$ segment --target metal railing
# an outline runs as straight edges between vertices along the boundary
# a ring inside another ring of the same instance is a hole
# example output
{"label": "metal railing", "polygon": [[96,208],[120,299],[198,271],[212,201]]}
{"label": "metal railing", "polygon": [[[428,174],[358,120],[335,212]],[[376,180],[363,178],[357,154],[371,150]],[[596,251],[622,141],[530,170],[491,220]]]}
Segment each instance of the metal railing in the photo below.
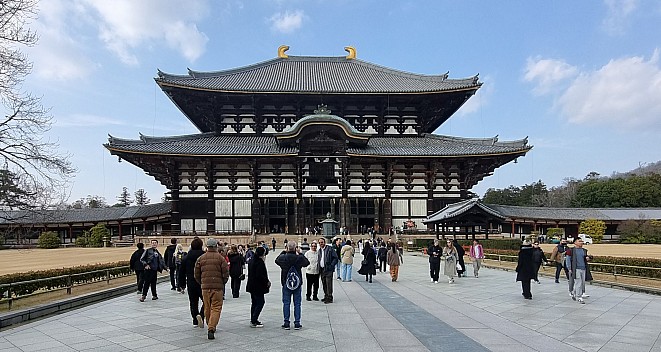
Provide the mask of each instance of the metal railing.
{"label": "metal railing", "polygon": [[[31,280],[17,282],[5,284],[0,284],[0,303],[8,303],[8,310],[12,310],[13,301],[49,292],[66,289],[67,295],[71,295],[74,287],[86,285],[106,281],[109,286],[111,280],[127,277],[133,275],[130,273],[110,273],[120,269],[125,269],[129,266],[121,266],[119,267],[109,268],[79,273]],[[16,288],[27,285],[47,282],[50,281],[54,282],[53,287],[39,288],[29,294],[16,295]],[[78,283],[77,277],[88,276],[91,274],[102,274],[91,278],[82,283]]]}
{"label": "metal railing", "polygon": [[[590,267],[611,267],[607,270],[597,269],[599,270],[592,270],[595,272],[612,275],[616,281],[618,276],[636,278],[642,278],[650,280],[661,280],[661,268],[657,267],[652,267],[636,266],[616,264],[606,263],[600,263],[590,262]],[[497,258],[499,265],[503,263],[503,258],[513,259],[515,260],[505,260],[505,262],[516,263],[518,258],[517,256],[497,254],[491,254],[485,253],[485,259]],[[649,270],[654,271],[658,271],[660,274],[655,277],[645,276],[640,275],[626,274],[627,269]]]}

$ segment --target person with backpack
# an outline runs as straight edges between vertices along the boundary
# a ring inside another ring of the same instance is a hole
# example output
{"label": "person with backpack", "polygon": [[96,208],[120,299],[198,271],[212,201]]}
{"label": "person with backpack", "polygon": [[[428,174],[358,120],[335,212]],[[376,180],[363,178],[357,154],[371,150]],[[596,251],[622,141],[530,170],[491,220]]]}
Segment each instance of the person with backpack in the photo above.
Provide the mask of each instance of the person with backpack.
{"label": "person with backpack", "polygon": [[388,250],[386,246],[385,242],[381,241],[380,246],[377,252],[377,256],[379,261],[379,272],[385,272],[386,270],[387,256]]}
{"label": "person with backpack", "polygon": [[186,285],[183,281],[179,280],[180,275],[179,274],[181,267],[182,261],[184,257],[187,253],[183,251],[183,247],[181,244],[177,244],[176,249],[173,255],[173,261],[175,265],[175,270],[176,287],[177,291],[183,294],[185,293],[184,289]]}
{"label": "person with backpack", "polygon": [[276,258],[275,263],[281,267],[281,273],[282,295],[284,322],[281,327],[286,330],[290,330],[290,311],[292,299],[294,303],[294,329],[299,331],[302,327],[301,322],[302,279],[303,281],[301,269],[308,266],[310,263],[308,259],[300,253],[300,249],[297,245],[295,241],[289,241],[286,246],[286,251],[284,251]]}
{"label": "person with backpack", "polygon": [[555,283],[559,283],[560,272],[564,269],[565,275],[569,280],[568,270],[565,264],[565,253],[567,250],[567,239],[562,239],[560,243],[553,249],[550,257],[550,261],[554,262],[556,267],[555,278]]}
{"label": "person with backpack", "polygon": [[144,281],[143,277],[144,269],[144,265],[140,261],[140,259],[145,250],[144,249],[144,243],[140,242],[136,244],[137,250],[133,253],[130,259],[130,268],[135,272],[137,281],[137,293],[140,294],[142,293],[143,285]]}

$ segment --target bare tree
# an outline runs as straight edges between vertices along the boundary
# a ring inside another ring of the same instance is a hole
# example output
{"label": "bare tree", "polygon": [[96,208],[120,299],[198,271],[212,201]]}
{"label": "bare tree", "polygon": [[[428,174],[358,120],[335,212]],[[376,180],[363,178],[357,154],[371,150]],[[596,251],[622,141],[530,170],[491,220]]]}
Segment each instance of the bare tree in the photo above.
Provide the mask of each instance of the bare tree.
{"label": "bare tree", "polygon": [[[4,110],[0,123],[0,169],[14,177],[13,184],[19,187],[25,194],[37,196],[31,203],[18,205],[8,203],[7,199],[0,199],[0,206],[7,208],[33,208],[41,206],[35,202],[52,203],[54,199],[65,197],[66,182],[76,171],[69,161],[69,154],[62,155],[58,153],[58,145],[44,137],[52,125],[52,118],[48,109],[42,106],[40,98],[22,90],[23,79],[31,72],[32,64],[19,48],[34,46],[38,40],[37,34],[28,27],[29,22],[37,16],[37,0],[1,0],[0,5],[0,101]],[[47,200],[42,196],[48,195]],[[50,192],[43,192],[46,188]]]}

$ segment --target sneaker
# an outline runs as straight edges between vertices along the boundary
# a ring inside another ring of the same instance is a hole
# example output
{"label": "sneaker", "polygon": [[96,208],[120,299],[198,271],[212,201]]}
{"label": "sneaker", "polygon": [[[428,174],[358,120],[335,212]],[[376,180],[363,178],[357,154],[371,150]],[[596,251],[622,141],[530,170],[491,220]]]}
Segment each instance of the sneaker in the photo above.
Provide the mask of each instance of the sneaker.
{"label": "sneaker", "polygon": [[306,297],[306,301],[311,301],[311,298],[310,297]]}
{"label": "sneaker", "polygon": [[555,283],[559,283],[559,279],[558,281],[556,278]]}
{"label": "sneaker", "polygon": [[208,333],[208,339],[211,340],[215,339],[214,331],[209,330]]}
{"label": "sneaker", "polygon": [[[572,300],[576,301],[577,299],[575,295],[571,294],[570,295],[572,299]],[[578,299],[581,300],[581,298]]]}
{"label": "sneaker", "polygon": [[313,301],[319,301],[319,298],[317,297],[313,297]]}
{"label": "sneaker", "polygon": [[196,317],[198,327],[201,328],[205,327],[204,326],[204,320],[200,314],[199,313]]}
{"label": "sneaker", "polygon": [[449,284],[453,284],[454,283],[454,279],[450,279],[449,282]]}
{"label": "sneaker", "polygon": [[431,281],[432,283],[435,282],[433,278],[431,278]]}
{"label": "sneaker", "polygon": [[144,302],[146,298],[147,297],[143,296],[139,299],[140,302]]}
{"label": "sneaker", "polygon": [[583,304],[585,304],[585,302],[582,298],[578,298],[578,303]]}
{"label": "sneaker", "polygon": [[173,291],[178,289],[174,288],[176,287],[172,287],[171,290],[173,290]]}
{"label": "sneaker", "polygon": [[154,296],[153,295],[152,300],[158,300],[158,296]]}
{"label": "sneaker", "polygon": [[474,277],[477,278],[479,277],[478,274],[475,274]]}
{"label": "sneaker", "polygon": [[541,283],[538,279],[536,282],[537,284],[541,284]]}
{"label": "sneaker", "polygon": [[294,326],[294,330],[300,330],[302,327],[302,325],[300,324],[295,324]]}
{"label": "sneaker", "polygon": [[341,280],[341,277],[337,277],[337,280]]}
{"label": "sneaker", "polygon": [[290,330],[290,325],[288,324],[284,324],[280,327],[285,330]]}
{"label": "sneaker", "polygon": [[585,293],[583,293],[581,297],[582,298],[588,298],[591,296]]}
{"label": "sneaker", "polygon": [[258,321],[255,324],[255,328],[263,328],[264,326],[262,322]]}
{"label": "sneaker", "polygon": [[438,284],[438,281],[434,281],[433,280],[434,284]]}

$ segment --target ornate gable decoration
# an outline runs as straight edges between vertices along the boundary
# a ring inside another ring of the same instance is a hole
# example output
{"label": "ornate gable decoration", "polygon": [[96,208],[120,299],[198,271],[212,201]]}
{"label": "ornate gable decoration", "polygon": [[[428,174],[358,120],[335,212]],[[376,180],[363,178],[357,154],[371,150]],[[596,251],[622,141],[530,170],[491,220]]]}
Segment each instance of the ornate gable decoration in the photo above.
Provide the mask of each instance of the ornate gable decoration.
{"label": "ornate gable decoration", "polygon": [[284,131],[275,134],[276,140],[280,146],[291,146],[304,143],[316,143],[320,146],[324,144],[334,144],[340,147],[344,151],[347,145],[355,147],[359,147],[366,146],[371,135],[359,131],[347,121],[339,116],[333,115],[326,105],[319,105],[318,109],[314,110],[314,114],[306,116]]}

